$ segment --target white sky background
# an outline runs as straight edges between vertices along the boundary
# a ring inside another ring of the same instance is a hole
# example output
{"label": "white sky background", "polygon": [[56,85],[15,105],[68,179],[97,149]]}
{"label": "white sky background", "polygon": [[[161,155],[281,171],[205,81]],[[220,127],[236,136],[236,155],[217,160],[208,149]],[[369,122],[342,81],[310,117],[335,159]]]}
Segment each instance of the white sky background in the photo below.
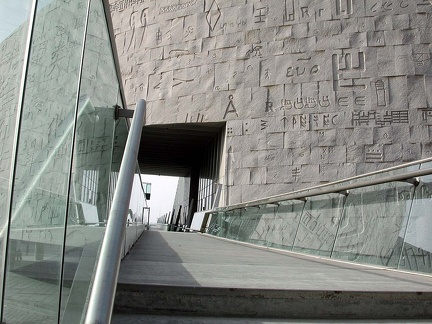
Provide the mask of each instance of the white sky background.
{"label": "white sky background", "polygon": [[[31,9],[33,0],[0,0],[0,42],[6,38],[12,33],[23,23],[27,20]],[[38,5],[39,10],[48,4],[53,0],[39,0]]]}
{"label": "white sky background", "polygon": [[172,177],[152,175],[142,175],[142,181],[147,183],[151,183],[151,198],[147,202],[149,208],[150,206],[150,223],[156,223],[157,218],[167,213],[172,211],[174,201],[178,182],[178,177]]}

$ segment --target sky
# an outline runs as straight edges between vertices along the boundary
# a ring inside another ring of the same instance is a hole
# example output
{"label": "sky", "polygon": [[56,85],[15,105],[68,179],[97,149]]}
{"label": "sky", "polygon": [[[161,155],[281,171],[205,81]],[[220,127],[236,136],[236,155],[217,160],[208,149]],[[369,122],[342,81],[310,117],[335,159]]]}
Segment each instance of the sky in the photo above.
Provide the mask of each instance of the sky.
{"label": "sky", "polygon": [[[32,4],[32,0],[0,0],[0,42],[4,40],[7,37],[14,31],[24,22],[28,19],[31,10]],[[39,0],[38,5],[38,9],[42,8],[53,0]]]}
{"label": "sky", "polygon": [[151,199],[147,202],[150,209],[150,223],[156,223],[157,218],[167,213],[172,211],[174,201],[178,182],[178,177],[174,177],[151,175],[142,175],[142,181],[148,183],[152,183],[151,192]]}

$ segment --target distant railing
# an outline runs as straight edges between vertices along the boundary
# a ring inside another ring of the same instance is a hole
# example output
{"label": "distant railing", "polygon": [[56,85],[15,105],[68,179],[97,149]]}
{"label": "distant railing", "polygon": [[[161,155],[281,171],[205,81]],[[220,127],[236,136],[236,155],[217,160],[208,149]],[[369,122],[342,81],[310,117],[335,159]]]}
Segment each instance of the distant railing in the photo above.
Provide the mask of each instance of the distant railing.
{"label": "distant railing", "polygon": [[122,253],[122,243],[125,239],[127,218],[135,171],[137,157],[141,135],[142,128],[145,116],[145,100],[139,100],[136,105],[134,115],[125,148],[121,165],[117,184],[114,195],[113,202],[107,224],[98,262],[85,320],[85,324],[110,323],[114,301],[116,287]]}
{"label": "distant railing", "polygon": [[222,237],[260,245],[335,259],[432,274],[432,157],[387,169],[277,196],[215,209],[211,211],[208,220],[204,217],[207,233]]}

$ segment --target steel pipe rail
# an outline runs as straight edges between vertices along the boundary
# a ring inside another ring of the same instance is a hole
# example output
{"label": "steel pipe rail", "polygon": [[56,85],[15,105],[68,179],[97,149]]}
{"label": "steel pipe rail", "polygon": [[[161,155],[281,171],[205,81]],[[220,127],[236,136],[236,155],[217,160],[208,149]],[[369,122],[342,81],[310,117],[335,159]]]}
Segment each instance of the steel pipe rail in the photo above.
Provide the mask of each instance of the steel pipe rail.
{"label": "steel pipe rail", "polygon": [[145,110],[146,104],[144,100],[138,100],[129,133],[120,168],[118,181],[113,198],[113,202],[109,216],[100,254],[92,289],[85,319],[85,324],[103,324],[110,323],[114,301],[117,282],[121,258],[122,243],[124,239],[126,226],[127,216],[131,194],[141,136],[145,115]]}
{"label": "steel pipe rail", "polygon": [[[390,182],[405,181],[423,176],[432,174],[432,168],[418,170],[407,172],[401,174],[393,175],[375,179],[352,183],[344,183],[355,179],[352,178],[326,184],[289,193],[256,200],[229,206],[217,208],[208,212],[222,212],[242,208],[255,206],[265,204],[272,204],[287,200],[304,199],[309,197],[333,193],[343,192],[354,189],[386,183]],[[362,177],[370,176],[371,174],[355,177],[356,180]],[[389,171],[388,169],[382,171]]]}

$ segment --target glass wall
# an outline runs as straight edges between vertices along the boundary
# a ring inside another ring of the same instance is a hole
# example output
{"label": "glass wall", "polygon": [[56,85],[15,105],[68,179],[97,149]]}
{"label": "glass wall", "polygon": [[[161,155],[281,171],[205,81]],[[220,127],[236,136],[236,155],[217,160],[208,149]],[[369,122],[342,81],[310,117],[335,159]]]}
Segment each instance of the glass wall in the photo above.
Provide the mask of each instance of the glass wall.
{"label": "glass wall", "polygon": [[[84,0],[68,1],[54,0],[26,1],[0,1],[0,46],[2,50],[0,69],[0,106],[2,113],[0,121],[0,205],[0,234],[3,289],[0,289],[2,300],[1,321],[7,323],[81,323],[84,314],[101,241],[103,236],[129,126],[125,120],[115,120],[115,105],[123,106],[104,8],[103,0]],[[145,204],[143,188],[134,193],[141,213]]]}
{"label": "glass wall", "polygon": [[[2,271],[5,269],[5,255],[9,204],[10,200],[10,178],[11,164],[14,154],[14,139],[15,129],[21,90],[21,79],[25,65],[25,55],[28,31],[31,17],[33,13],[32,4],[28,2],[0,0],[0,48],[1,52],[0,61],[0,111],[2,112],[0,118],[0,231],[0,264]],[[4,274],[0,275],[0,285],[3,287]],[[2,300],[3,292],[4,291],[0,290],[0,300]],[[2,312],[0,307],[0,317]]]}
{"label": "glass wall", "polygon": [[[66,216],[69,176],[73,138],[77,91],[81,62],[81,55],[86,17],[86,7],[81,1],[81,6],[64,5],[60,7],[55,1],[45,6],[38,4],[29,52],[29,63],[23,97],[17,152],[10,224],[10,234],[7,254],[3,314],[3,321],[14,322],[16,314],[27,307],[27,321],[44,322],[56,322],[58,317],[58,303],[62,270],[63,241]],[[34,298],[39,294],[43,298]]]}

